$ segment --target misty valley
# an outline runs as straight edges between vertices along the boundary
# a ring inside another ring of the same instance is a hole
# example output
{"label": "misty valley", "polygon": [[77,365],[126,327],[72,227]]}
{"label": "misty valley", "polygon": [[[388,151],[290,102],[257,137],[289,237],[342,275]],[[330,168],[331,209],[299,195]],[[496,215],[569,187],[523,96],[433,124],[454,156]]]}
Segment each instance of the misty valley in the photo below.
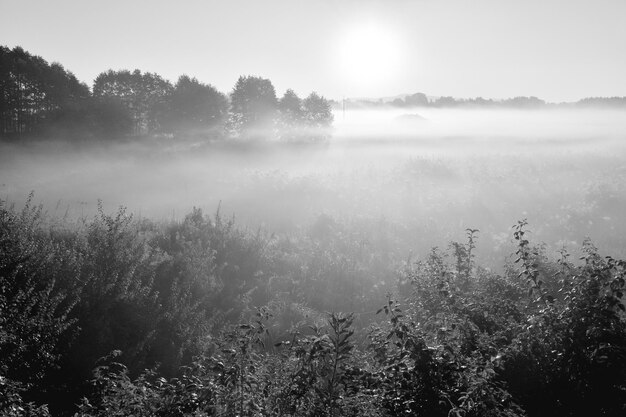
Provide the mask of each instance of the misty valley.
{"label": "misty valley", "polygon": [[280,97],[269,79],[242,75],[228,95],[185,74],[174,84],[151,72],[109,71],[101,73],[91,88],[79,82],[70,72],[20,49],[1,48],[3,101],[0,149],[0,416],[499,416],[623,416],[626,411],[626,118],[624,98],[590,99],[553,105],[530,96],[504,100],[433,98],[420,93],[387,99],[331,101],[313,92],[304,99],[289,89]]}

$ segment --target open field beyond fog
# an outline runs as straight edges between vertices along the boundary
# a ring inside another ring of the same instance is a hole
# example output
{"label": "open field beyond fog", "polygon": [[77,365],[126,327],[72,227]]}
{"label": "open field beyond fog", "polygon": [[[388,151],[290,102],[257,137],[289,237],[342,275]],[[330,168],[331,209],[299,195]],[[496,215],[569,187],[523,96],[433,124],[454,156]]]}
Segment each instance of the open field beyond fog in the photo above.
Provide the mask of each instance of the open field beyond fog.
{"label": "open field beyond fog", "polygon": [[51,217],[85,218],[95,214],[99,199],[108,213],[124,205],[133,215],[158,220],[182,219],[194,206],[213,213],[219,206],[222,214],[236,217],[238,224],[271,232],[294,233],[313,224],[323,214],[361,233],[365,242],[373,234],[383,235],[399,257],[405,257],[411,252],[422,255],[432,246],[446,247],[451,240],[464,240],[465,228],[479,228],[478,258],[497,266],[510,251],[511,227],[519,219],[528,218],[534,241],[545,242],[553,250],[565,245],[575,251],[585,237],[590,237],[604,254],[626,256],[626,113],[618,110],[545,110],[541,111],[404,109],[400,110],[353,110],[336,112],[334,137],[325,145],[219,143],[206,144],[162,138],[111,144],[41,142],[22,145],[0,144],[0,197],[21,206],[31,191]]}

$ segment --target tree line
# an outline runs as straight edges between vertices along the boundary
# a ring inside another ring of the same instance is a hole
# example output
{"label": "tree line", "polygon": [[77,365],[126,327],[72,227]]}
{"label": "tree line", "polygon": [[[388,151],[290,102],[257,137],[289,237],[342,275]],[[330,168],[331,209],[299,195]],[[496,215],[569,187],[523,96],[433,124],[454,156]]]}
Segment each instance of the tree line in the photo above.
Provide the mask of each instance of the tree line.
{"label": "tree line", "polygon": [[286,140],[316,140],[328,138],[333,120],[330,101],[314,92],[302,100],[291,88],[279,99],[271,80],[255,76],[241,76],[228,96],[212,86],[187,75],[181,75],[174,84],[155,73],[124,70],[109,70],[98,75],[91,89],[60,64],[47,61],[18,47],[11,49],[0,45],[0,139],[19,139],[27,137],[86,137],[105,138],[134,137],[150,135],[199,136],[210,138],[236,137],[243,138],[276,137]]}
{"label": "tree line", "polygon": [[502,108],[525,109],[533,109],[557,107],[564,108],[626,108],[626,97],[588,97],[572,103],[551,103],[534,96],[519,96],[501,100],[479,97],[463,99],[450,96],[430,97],[421,92],[391,99],[346,99],[342,105],[348,108],[382,107],[387,106],[402,108],[422,107],[441,108],[457,107],[462,108]]}

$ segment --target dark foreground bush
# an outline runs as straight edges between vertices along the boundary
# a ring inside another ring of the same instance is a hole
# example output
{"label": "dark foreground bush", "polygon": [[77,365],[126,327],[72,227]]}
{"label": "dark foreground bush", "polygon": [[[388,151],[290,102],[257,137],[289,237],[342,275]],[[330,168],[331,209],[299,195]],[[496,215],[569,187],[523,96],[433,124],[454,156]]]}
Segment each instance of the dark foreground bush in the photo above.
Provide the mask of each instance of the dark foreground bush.
{"label": "dark foreground bush", "polygon": [[[468,229],[468,242],[451,244],[449,251],[433,250],[429,257],[405,267],[397,277],[397,286],[381,308],[377,308],[385,298],[372,276],[392,272],[394,263],[374,246],[368,256],[341,226],[327,219],[311,233],[290,238],[243,231],[219,215],[209,218],[196,210],[179,223],[160,224],[135,221],[122,210],[113,217],[102,212],[93,220],[74,226],[50,224],[42,219],[41,209],[28,206],[20,213],[2,203],[0,215],[0,416],[49,415],[47,404],[54,415],[107,416],[115,415],[206,416],[551,416],[626,415],[626,317],[624,311],[625,261],[601,257],[591,243],[585,242],[583,261],[575,265],[564,250],[555,262],[528,241],[525,221],[513,229],[518,252],[501,275],[475,265],[474,254],[477,231]],[[322,313],[326,310],[348,310],[357,308],[358,314]],[[361,273],[366,280],[354,285]]]}

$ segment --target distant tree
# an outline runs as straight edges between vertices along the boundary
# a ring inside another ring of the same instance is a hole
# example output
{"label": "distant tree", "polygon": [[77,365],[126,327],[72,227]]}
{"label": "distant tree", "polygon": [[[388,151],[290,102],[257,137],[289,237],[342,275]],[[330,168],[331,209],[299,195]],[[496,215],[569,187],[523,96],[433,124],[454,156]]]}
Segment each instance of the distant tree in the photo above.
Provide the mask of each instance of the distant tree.
{"label": "distant tree", "polygon": [[521,97],[516,97],[508,99],[503,101],[502,104],[506,106],[520,108],[525,108],[540,107],[546,105],[545,101],[533,96],[527,97],[519,96]]}
{"label": "distant tree", "polygon": [[6,46],[0,46],[0,134],[4,136],[9,130],[12,118],[11,88],[12,84],[10,73],[10,69],[11,51]]}
{"label": "distant tree", "polygon": [[279,115],[279,127],[281,139],[288,140],[296,139],[300,136],[304,121],[304,114],[302,101],[293,90],[288,89],[278,103]]}
{"label": "distant tree", "polygon": [[489,106],[494,105],[494,101],[491,99],[485,99],[482,97],[477,97],[473,99],[470,99],[468,102],[469,105],[484,106]]}
{"label": "distant tree", "polygon": [[390,102],[391,105],[397,107],[403,107],[405,106],[405,102],[404,100],[400,98],[396,98]]}
{"label": "distant tree", "polygon": [[435,100],[432,104],[436,107],[451,107],[455,106],[459,104],[453,97],[449,96],[442,96]]}
{"label": "distant tree", "polygon": [[286,123],[301,123],[303,120],[303,116],[302,101],[292,89],[288,89],[278,103],[278,107],[281,114],[281,119]]}
{"label": "distant tree", "polygon": [[46,133],[55,124],[75,124],[84,120],[84,115],[80,110],[89,96],[89,91],[86,85],[79,82],[73,74],[67,71],[59,64],[48,64],[42,57],[31,55],[18,46],[11,50],[6,47],[0,47],[0,136],[7,137],[38,133]]}
{"label": "distant tree", "polygon": [[159,130],[158,119],[158,115],[164,105],[167,98],[172,92],[173,88],[170,82],[164,79],[159,75],[155,73],[144,73],[140,85],[141,88],[140,93],[142,98],[141,107],[142,128],[148,132],[153,132]]}
{"label": "distant tree", "polygon": [[413,107],[423,106],[427,106],[429,105],[429,101],[427,97],[424,93],[415,93],[415,94],[405,97],[405,102],[406,106]]}
{"label": "distant tree", "polygon": [[202,132],[222,126],[226,118],[228,110],[228,101],[225,95],[216,90],[213,86],[204,84],[193,78],[183,74],[178,80],[170,95],[166,99],[163,110],[157,118],[161,129],[169,133],[180,134],[184,132]]}
{"label": "distant tree", "polygon": [[45,130],[50,134],[63,137],[76,136],[89,136],[91,94],[87,85],[78,81],[74,74],[68,71],[59,63],[52,63],[48,72],[48,80],[46,84],[46,115]]}
{"label": "distant tree", "polygon": [[580,107],[626,107],[626,97],[589,97],[580,100],[574,104]]}
{"label": "distant tree", "polygon": [[270,80],[259,77],[249,76],[240,76],[231,94],[231,101],[230,118],[229,122],[231,130],[238,136],[257,136],[255,135],[271,132],[274,126],[277,111],[278,103],[275,90]]}
{"label": "distant tree", "polygon": [[138,70],[133,73],[127,70],[119,71],[109,70],[98,75],[94,82],[93,89],[94,98],[103,104],[104,109],[109,110],[114,102],[120,103],[127,108],[133,120],[133,129],[135,133],[139,130],[139,112],[138,110],[140,98],[136,87],[140,82],[141,74]]}
{"label": "distant tree", "polygon": [[116,71],[110,70],[100,74],[94,82],[93,94],[96,99],[105,98],[114,98],[120,100],[131,112],[134,123],[134,133],[138,135],[152,132],[158,130],[158,113],[163,110],[165,98],[172,92],[172,85],[157,74],[151,73],[142,73],[138,70],[131,72],[127,70]]}
{"label": "distant tree", "polygon": [[390,102],[391,105],[397,107],[422,107],[429,106],[430,103],[427,96],[423,93],[414,93],[416,94],[409,95],[404,98],[397,98]]}
{"label": "distant tree", "polygon": [[323,139],[327,138],[330,132],[330,128],[334,119],[330,102],[323,97],[314,92],[313,91],[303,102],[304,117],[309,133],[313,139]]}

